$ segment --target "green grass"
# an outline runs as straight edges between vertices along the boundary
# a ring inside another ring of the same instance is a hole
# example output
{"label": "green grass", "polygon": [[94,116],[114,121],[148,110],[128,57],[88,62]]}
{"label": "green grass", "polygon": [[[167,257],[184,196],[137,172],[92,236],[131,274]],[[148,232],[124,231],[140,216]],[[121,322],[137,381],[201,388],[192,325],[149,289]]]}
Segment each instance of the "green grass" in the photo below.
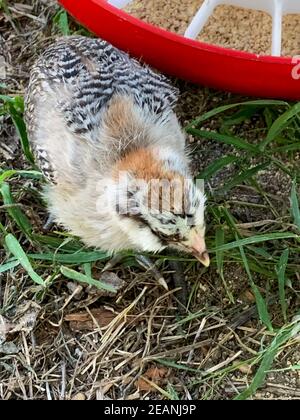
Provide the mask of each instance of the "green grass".
{"label": "green grass", "polygon": [[94,279],[90,276],[80,273],[67,267],[61,266],[60,270],[61,272],[65,277],[75,281],[80,282],[97,287],[98,289],[102,289],[107,291],[109,292],[116,293],[116,292],[115,288],[110,285],[104,283],[100,281]]}
{"label": "green grass", "polygon": [[60,9],[55,15],[52,20],[53,31],[58,34],[63,36],[74,35],[92,36],[92,35],[88,30],[77,23],[74,22],[67,13],[67,12],[62,9]]}
{"label": "green grass", "polygon": [[6,95],[0,95],[0,101],[2,101],[2,105],[0,104],[0,115],[9,114],[15,127],[19,137],[21,146],[24,154],[30,163],[34,162],[33,156],[31,152],[27,135],[26,126],[23,118],[24,108],[24,101],[22,97],[18,96],[11,97]]}
{"label": "green grass", "polygon": [[67,13],[63,10],[59,10],[56,14],[53,19],[53,23],[57,28],[62,35],[67,36],[71,33],[69,25],[69,19]]}
{"label": "green grass", "polygon": [[[233,261],[242,265],[247,273],[250,285],[254,295],[260,320],[271,332],[275,330],[273,340],[265,350],[249,363],[260,364],[250,385],[234,399],[245,399],[251,397],[264,383],[266,375],[283,345],[299,333],[299,316],[293,324],[288,324],[297,310],[289,307],[287,295],[288,291],[287,287],[293,287],[290,279],[295,278],[299,269],[300,255],[299,229],[300,223],[299,194],[300,166],[293,159],[293,153],[300,149],[300,103],[294,105],[279,101],[252,101],[243,103],[223,106],[206,113],[189,124],[186,131],[203,140],[212,140],[232,147],[231,153],[213,162],[199,175],[208,181],[227,166],[235,165],[237,171],[221,187],[214,191],[210,198],[213,208],[209,209],[215,231],[215,247],[212,251],[216,252],[215,262],[220,276],[227,289],[224,273],[224,264]],[[264,198],[266,209],[274,213],[274,222],[263,231],[258,232],[251,228],[251,236],[245,238],[235,219],[230,212],[225,198],[232,189],[241,184],[247,185]],[[273,205],[272,198],[267,189],[262,190],[255,178],[256,173],[275,166],[277,171],[289,175],[291,184],[290,203],[290,212],[282,216]],[[255,113],[264,121],[265,125],[254,144],[235,135],[234,126],[239,125]],[[253,279],[254,274],[263,275],[265,280],[265,289],[276,289],[275,280],[277,280],[277,291],[282,317],[282,325],[279,330],[272,325],[272,319],[279,314],[270,311],[268,294],[263,295]],[[205,123],[216,116],[219,121],[219,131],[206,130]],[[224,379],[232,367],[217,372],[217,377]],[[227,112],[237,107],[238,111],[226,116]],[[217,203],[213,203],[216,194]]]}
{"label": "green grass", "polygon": [[6,0],[0,0],[0,10],[4,10],[3,11],[7,10],[7,5]]}
{"label": "green grass", "polygon": [[300,327],[299,317],[292,322],[286,324],[275,333],[270,344],[259,352],[252,358],[225,368],[220,369],[216,372],[211,373],[191,368],[185,365],[181,365],[171,360],[160,358],[155,361],[160,364],[174,369],[180,371],[184,371],[192,373],[195,375],[195,380],[188,387],[192,387],[213,379],[219,382],[225,379],[227,375],[236,370],[240,365],[258,366],[254,376],[248,387],[234,398],[236,400],[245,400],[252,396],[261,386],[264,382],[267,374],[271,372],[289,371],[292,370],[296,371],[300,369],[300,365],[295,365],[285,369],[271,370],[275,357],[283,351],[285,346],[289,340],[294,340],[299,335]]}
{"label": "green grass", "polygon": [[299,334],[300,330],[300,324],[299,319],[295,320],[292,324],[283,326],[277,333],[271,343],[261,355],[260,355],[262,359],[259,367],[251,383],[247,389],[234,398],[237,400],[244,400],[252,396],[263,383],[266,377],[267,373],[270,369],[276,356],[280,351],[281,347],[285,345],[288,341],[294,338]]}
{"label": "green grass", "polygon": [[16,238],[11,234],[7,234],[5,237],[5,241],[8,251],[13,255],[26,271],[32,280],[36,283],[40,285],[44,286],[45,284],[44,280],[35,272],[26,254]]}
{"label": "green grass", "polygon": [[[223,184],[209,192],[208,203],[209,222],[207,240],[212,258],[212,262],[226,291],[229,300],[234,306],[237,297],[232,294],[226,273],[226,266],[231,263],[239,264],[247,274],[250,287],[254,295],[261,324],[270,332],[272,339],[249,363],[258,367],[252,381],[246,390],[237,395],[235,399],[249,398],[264,383],[267,371],[271,370],[274,360],[285,344],[299,333],[299,321],[291,322],[296,310],[288,305],[288,296],[299,297],[293,288],[293,282],[299,269],[300,259],[300,213],[298,196],[300,177],[300,167],[293,159],[295,154],[300,148],[300,104],[292,104],[282,101],[259,100],[221,106],[204,114],[190,123],[186,128],[187,133],[192,134],[203,142],[207,140],[227,145],[230,149],[229,153],[211,163],[198,175],[209,182],[225,168],[234,166],[234,174]],[[16,129],[24,155],[29,165],[25,171],[3,166],[0,170],[0,196],[2,200],[1,244],[6,249],[6,258],[0,263],[0,273],[15,272],[22,266],[32,281],[42,287],[50,287],[54,282],[68,279],[89,284],[113,292],[114,288],[92,278],[92,269],[95,264],[107,260],[108,256],[100,251],[85,249],[77,238],[73,238],[62,232],[54,232],[43,235],[36,231],[34,220],[19,204],[20,193],[32,198],[32,211],[45,207],[40,196],[34,194],[27,181],[35,182],[40,188],[43,183],[40,172],[36,170],[29,145],[23,116],[24,106],[22,98],[18,96],[0,95],[0,115],[9,116]],[[243,229],[232,210],[230,194],[237,186],[245,185],[261,197],[263,204],[240,203],[243,207],[271,212],[273,218],[271,222],[261,226],[254,225]],[[272,167],[290,178],[291,188],[287,212],[283,214],[276,206],[272,194],[260,186],[256,175]],[[197,383],[210,379],[222,380],[237,367],[230,366],[208,375],[203,372],[170,360],[157,359],[159,363],[180,370],[192,371],[200,377]],[[255,115],[264,123],[254,142],[239,135],[237,128]],[[68,18],[64,12],[60,12],[53,18],[61,33],[68,35],[70,31]],[[270,306],[270,298],[274,294],[280,305],[280,324],[277,315]],[[204,315],[201,311],[179,321],[179,326]],[[218,129],[214,131],[208,130],[206,125],[213,119],[218,122]],[[177,398],[176,390],[168,384],[168,398]],[[192,258],[180,258],[192,267],[195,263]],[[265,280],[256,285],[257,275]]]}

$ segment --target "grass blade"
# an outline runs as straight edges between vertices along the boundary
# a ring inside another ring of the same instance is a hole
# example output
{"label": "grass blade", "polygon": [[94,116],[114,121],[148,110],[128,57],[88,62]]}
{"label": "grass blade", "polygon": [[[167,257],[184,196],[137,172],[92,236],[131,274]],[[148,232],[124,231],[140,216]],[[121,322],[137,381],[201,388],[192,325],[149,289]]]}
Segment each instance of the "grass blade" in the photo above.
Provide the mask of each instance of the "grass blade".
{"label": "grass blade", "polygon": [[16,171],[14,170],[8,170],[3,172],[2,172],[0,176],[0,185],[7,179],[12,176],[16,174]]}
{"label": "grass blade", "polygon": [[261,150],[264,150],[266,146],[278,136],[286,127],[290,120],[300,113],[300,102],[299,102],[292,107],[279,117],[278,117],[272,125],[265,140],[262,142],[260,146]]}
{"label": "grass blade", "polygon": [[241,239],[222,245],[221,245],[210,251],[214,252],[221,251],[226,251],[242,246],[250,245],[267,241],[286,239],[289,239],[294,238],[299,240],[299,235],[287,232],[280,232],[276,233],[273,233],[260,235],[256,235],[248,238]]}
{"label": "grass blade", "polygon": [[116,293],[116,289],[112,286],[108,284],[102,282],[98,280],[93,279],[93,278],[78,272],[74,270],[64,266],[62,266],[60,270],[63,275],[68,278],[75,281],[80,282],[94,286],[95,286],[99,289],[103,289],[109,292]]}
{"label": "grass blade", "polygon": [[217,228],[216,231],[216,236],[215,240],[217,252],[216,250],[216,257],[217,267],[218,271],[221,276],[223,275],[223,261],[224,253],[222,250],[218,250],[218,247],[222,247],[220,246],[224,245],[224,230],[221,228]]}
{"label": "grass blade", "polygon": [[257,113],[258,109],[256,106],[249,106],[247,107],[245,106],[229,117],[225,118],[222,125],[222,128],[225,128],[230,127],[234,125],[238,125],[242,123],[246,120],[249,120],[253,115]]}
{"label": "grass blade", "polygon": [[9,104],[9,112],[16,129],[20,139],[22,149],[24,154],[29,162],[32,164],[34,163],[34,159],[30,149],[29,142],[27,134],[26,126],[22,116],[15,108],[13,105]]}
{"label": "grass blade", "polygon": [[70,254],[55,253],[35,254],[29,254],[29,257],[34,260],[42,260],[46,261],[57,262],[67,264],[74,264],[78,265],[84,263],[94,262],[107,259],[108,255],[102,252],[95,251],[93,252],[81,252]]}
{"label": "grass blade", "polygon": [[58,236],[33,234],[32,236],[33,240],[41,244],[43,244],[50,248],[57,250],[58,248],[61,249],[63,248],[64,251],[73,253],[82,250],[83,246],[79,241],[74,238],[71,242],[67,243],[64,242],[66,241]]}
{"label": "grass blade", "polygon": [[4,102],[2,109],[4,114],[8,113],[12,120],[17,132],[20,139],[22,149],[26,157],[31,164],[35,163],[34,162],[34,158],[30,150],[26,127],[23,117],[24,109],[24,101],[23,97],[19,96],[12,97],[5,95],[0,95],[0,100]]}
{"label": "grass blade", "polygon": [[234,177],[233,178],[230,182],[226,183],[226,185],[221,188],[219,188],[219,191],[221,191],[225,193],[229,191],[236,186],[241,184],[247,180],[248,180],[258,173],[259,171],[264,170],[268,165],[269,167],[269,162],[268,162],[261,164],[246,170],[240,173]]}
{"label": "grass blade", "polygon": [[[232,294],[228,288],[228,286],[224,276],[223,265],[224,267],[224,252],[222,251],[216,251],[216,255],[217,269],[219,274],[221,278],[230,302],[234,303],[234,299]],[[221,228],[217,228],[216,233],[215,244],[216,242],[216,249],[224,244],[224,230]]]}
{"label": "grass blade", "polygon": [[187,130],[188,133],[201,138],[218,141],[218,142],[230,145],[238,149],[247,151],[247,152],[256,154],[259,153],[258,147],[256,147],[247,142],[239,137],[231,136],[210,131],[191,128]]}
{"label": "grass blade", "polygon": [[169,384],[168,382],[167,388],[167,392],[170,396],[170,399],[174,401],[176,401],[180,400],[179,396],[175,389],[170,382]]}
{"label": "grass blade", "polygon": [[253,280],[252,276],[246,256],[244,250],[242,246],[240,246],[240,251],[245,269],[249,278],[252,290],[254,294],[258,311],[259,317],[262,323],[266,325],[267,328],[271,331],[273,331],[273,329],[270,316],[267,307],[267,305],[257,286],[255,284]]}
{"label": "grass blade", "polygon": [[300,148],[300,142],[296,142],[298,143],[294,143],[286,144],[286,145],[273,148],[272,149],[273,153],[276,154],[281,153],[285,153],[294,151],[298,151]]}
{"label": "grass blade", "polygon": [[266,260],[272,260],[273,258],[274,257],[263,248],[257,247],[248,246],[248,249],[260,256],[264,258]]}
{"label": "grass blade", "polygon": [[263,358],[259,368],[256,373],[250,386],[237,396],[233,399],[238,400],[244,400],[248,398],[254,394],[257,390],[263,384],[267,374],[270,370],[274,360],[281,346],[282,346],[288,341],[292,339],[299,334],[300,330],[300,323],[298,319],[295,323],[289,325],[282,328],[277,334],[273,340],[270,346],[265,350]]}
{"label": "grass blade", "polygon": [[285,322],[287,321],[287,305],[285,295],[285,288],[286,280],[285,276],[289,255],[289,248],[288,248],[284,250],[276,267],[276,271],[278,276],[279,289],[280,305],[281,303],[282,312]]}
{"label": "grass blade", "polygon": [[17,224],[24,234],[30,237],[32,231],[32,227],[29,220],[21,210],[18,206],[14,207],[13,206],[15,203],[11,195],[9,185],[6,183],[2,183],[2,186],[0,183],[0,192],[2,196],[4,204],[10,206],[12,206],[7,209],[7,211],[10,216]]}
{"label": "grass blade", "polygon": [[[0,230],[4,235],[4,237],[7,233],[6,229],[5,228],[1,222],[0,223]],[[2,236],[1,234],[0,237],[0,241],[2,237]],[[1,240],[0,243],[1,245]]]}
{"label": "grass blade", "polygon": [[24,111],[24,102],[23,97],[19,96],[11,96],[0,94],[0,99],[3,103],[4,101],[4,106],[6,106],[6,111],[7,109],[7,107],[10,103],[18,112],[23,113]]}
{"label": "grass blade", "polygon": [[7,247],[9,250],[15,257],[26,271],[33,281],[38,284],[44,286],[45,284],[42,278],[34,271],[30,262],[27,256],[18,241],[12,234],[8,234],[5,238],[5,242]]}
{"label": "grass blade", "polygon": [[68,16],[66,12],[67,11],[61,10],[54,16],[53,21],[54,23],[58,28],[63,35],[66,36],[70,35],[70,31],[68,17]]}
{"label": "grass blade", "polygon": [[89,276],[87,277],[92,277],[92,264],[90,263],[84,263],[83,266],[84,271],[85,275]]}
{"label": "grass blade", "polygon": [[291,194],[291,199],[290,197],[291,203],[291,209],[294,222],[297,227],[299,227],[298,228],[300,232],[300,212],[298,196],[297,191],[297,186],[295,180],[292,185]]}
{"label": "grass blade", "polygon": [[276,106],[285,106],[285,107],[289,106],[287,102],[282,101],[278,100],[254,100],[252,101],[240,102],[238,103],[221,106],[212,110],[208,111],[198,118],[192,121],[187,127],[188,128],[199,125],[201,123],[205,121],[210,119],[215,116],[237,107],[250,106],[263,106],[263,107],[275,105]]}
{"label": "grass blade", "polygon": [[32,179],[41,179],[43,178],[43,174],[42,176],[41,172],[33,170],[9,170],[2,172],[0,175],[0,184],[9,178],[15,175],[24,176],[25,178],[28,177]]}
{"label": "grass blade", "polygon": [[0,273],[3,273],[12,269],[13,268],[14,268],[20,264],[21,263],[17,260],[14,260],[7,263],[3,264],[0,265]]}
{"label": "grass blade", "polygon": [[237,161],[239,159],[235,156],[231,156],[230,155],[226,156],[216,160],[210,165],[201,172],[197,177],[199,179],[203,179],[208,180],[220,170],[224,167],[232,163]]}

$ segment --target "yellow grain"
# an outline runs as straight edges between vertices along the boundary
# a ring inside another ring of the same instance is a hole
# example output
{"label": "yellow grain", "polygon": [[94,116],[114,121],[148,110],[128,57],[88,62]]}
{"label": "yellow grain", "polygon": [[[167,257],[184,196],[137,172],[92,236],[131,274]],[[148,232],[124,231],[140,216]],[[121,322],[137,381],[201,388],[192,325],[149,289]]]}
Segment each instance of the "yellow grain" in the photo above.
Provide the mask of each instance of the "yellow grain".
{"label": "yellow grain", "polygon": [[[225,5],[220,5],[216,9],[199,35],[197,39],[201,41],[237,50],[252,52],[258,54],[267,55],[271,54],[272,17],[265,12]],[[204,1],[202,0],[134,0],[124,9],[129,13],[142,20],[167,30],[173,32],[183,35],[191,20]],[[287,56],[300,54],[300,14],[298,15],[287,15],[283,17],[283,28],[282,55]]]}

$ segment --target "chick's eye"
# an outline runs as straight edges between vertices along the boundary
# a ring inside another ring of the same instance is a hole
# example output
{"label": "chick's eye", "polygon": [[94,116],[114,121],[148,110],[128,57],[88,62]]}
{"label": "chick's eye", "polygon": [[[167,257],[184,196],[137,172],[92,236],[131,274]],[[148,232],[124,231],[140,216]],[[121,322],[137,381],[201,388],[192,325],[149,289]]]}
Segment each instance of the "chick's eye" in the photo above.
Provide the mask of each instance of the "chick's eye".
{"label": "chick's eye", "polygon": [[168,244],[173,242],[177,242],[181,240],[182,238],[179,232],[180,231],[176,229],[176,232],[170,230],[167,232],[163,232],[160,230],[151,229],[152,233],[156,235],[163,243]]}
{"label": "chick's eye", "polygon": [[172,220],[169,220],[167,224],[170,225],[175,226],[176,224],[176,220],[174,219],[170,219]]}
{"label": "chick's eye", "polygon": [[194,218],[194,214],[187,214],[186,217],[187,224],[191,227],[193,227],[195,225]]}
{"label": "chick's eye", "polygon": [[176,225],[176,219],[174,218],[169,218],[171,219],[165,218],[160,218],[159,221],[163,226],[174,225]]}

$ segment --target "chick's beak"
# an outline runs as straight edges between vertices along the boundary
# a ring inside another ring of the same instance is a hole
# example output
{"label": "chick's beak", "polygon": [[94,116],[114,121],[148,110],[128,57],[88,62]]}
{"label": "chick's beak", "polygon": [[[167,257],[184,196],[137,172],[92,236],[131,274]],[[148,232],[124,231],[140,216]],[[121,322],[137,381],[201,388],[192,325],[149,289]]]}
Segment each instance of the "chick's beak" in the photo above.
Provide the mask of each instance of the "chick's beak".
{"label": "chick's beak", "polygon": [[204,237],[200,235],[200,234],[193,231],[192,233],[191,231],[191,236],[189,242],[189,247],[190,251],[194,257],[198,259],[206,268],[210,265],[210,260],[209,255],[207,251]]}

